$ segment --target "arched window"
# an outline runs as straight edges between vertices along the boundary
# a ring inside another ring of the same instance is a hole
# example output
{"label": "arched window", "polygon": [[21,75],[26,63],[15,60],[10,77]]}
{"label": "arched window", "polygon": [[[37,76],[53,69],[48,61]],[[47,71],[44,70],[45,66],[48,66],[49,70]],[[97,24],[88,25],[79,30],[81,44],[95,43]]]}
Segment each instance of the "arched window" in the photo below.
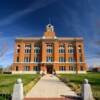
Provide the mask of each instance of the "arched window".
{"label": "arched window", "polygon": [[73,53],[71,54],[75,53],[75,47],[72,45],[68,45],[68,53]]}
{"label": "arched window", "polygon": [[20,45],[17,45],[16,53],[18,53],[16,54],[20,53]]}
{"label": "arched window", "polygon": [[25,52],[26,54],[31,53],[31,44],[25,44]]}
{"label": "arched window", "polygon": [[80,44],[78,47],[78,52],[81,53],[82,53],[82,48]]}
{"label": "arched window", "polygon": [[65,49],[64,44],[63,44],[59,46],[59,53],[65,53]]}
{"label": "arched window", "polygon": [[36,44],[34,47],[34,52],[35,54],[39,54],[40,52],[40,46]]}
{"label": "arched window", "polygon": [[53,53],[53,46],[51,45],[47,45],[47,50],[46,48],[47,52],[48,53]]}

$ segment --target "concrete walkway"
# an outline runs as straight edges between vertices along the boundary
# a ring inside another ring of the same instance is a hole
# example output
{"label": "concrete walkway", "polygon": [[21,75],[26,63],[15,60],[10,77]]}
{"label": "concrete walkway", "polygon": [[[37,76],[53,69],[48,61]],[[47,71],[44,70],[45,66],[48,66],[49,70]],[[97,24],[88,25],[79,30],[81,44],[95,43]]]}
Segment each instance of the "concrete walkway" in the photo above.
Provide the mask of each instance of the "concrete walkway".
{"label": "concrete walkway", "polygon": [[66,96],[77,96],[75,92],[74,92],[67,86],[56,77],[52,75],[44,75],[46,76],[42,77],[39,81],[32,89],[26,96],[26,98],[60,98]]}

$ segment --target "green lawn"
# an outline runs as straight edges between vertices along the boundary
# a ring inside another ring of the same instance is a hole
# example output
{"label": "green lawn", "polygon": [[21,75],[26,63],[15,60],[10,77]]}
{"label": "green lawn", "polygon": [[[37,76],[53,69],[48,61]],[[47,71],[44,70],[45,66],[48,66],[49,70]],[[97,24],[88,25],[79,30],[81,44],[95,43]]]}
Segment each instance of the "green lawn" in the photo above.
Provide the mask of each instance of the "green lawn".
{"label": "green lawn", "polygon": [[32,88],[32,87],[40,77],[40,75],[38,74],[30,74],[32,75],[28,74],[22,75],[23,74],[18,75],[6,74],[0,74],[0,93],[4,93],[11,94],[13,90],[13,87],[16,82],[16,79],[21,78],[23,82],[24,86],[24,91],[25,93],[29,90],[28,89]]}
{"label": "green lawn", "polygon": [[75,91],[79,94],[80,94],[81,89],[81,85],[84,79],[88,79],[90,84],[91,84],[94,97],[97,99],[95,100],[100,100],[100,73],[90,73],[92,72],[85,74],[77,74],[79,75],[71,74],[60,74],[58,77],[68,85]]}

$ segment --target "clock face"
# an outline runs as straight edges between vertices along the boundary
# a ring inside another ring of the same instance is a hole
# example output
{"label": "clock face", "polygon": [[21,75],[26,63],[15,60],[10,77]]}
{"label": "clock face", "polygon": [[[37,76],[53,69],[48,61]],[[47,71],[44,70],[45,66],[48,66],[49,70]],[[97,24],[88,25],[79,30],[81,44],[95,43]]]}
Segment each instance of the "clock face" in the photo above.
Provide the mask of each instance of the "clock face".
{"label": "clock face", "polygon": [[49,29],[51,26],[52,25],[48,25]]}
{"label": "clock face", "polygon": [[53,26],[50,24],[48,24],[47,27],[47,31],[49,31],[53,32],[54,30]]}

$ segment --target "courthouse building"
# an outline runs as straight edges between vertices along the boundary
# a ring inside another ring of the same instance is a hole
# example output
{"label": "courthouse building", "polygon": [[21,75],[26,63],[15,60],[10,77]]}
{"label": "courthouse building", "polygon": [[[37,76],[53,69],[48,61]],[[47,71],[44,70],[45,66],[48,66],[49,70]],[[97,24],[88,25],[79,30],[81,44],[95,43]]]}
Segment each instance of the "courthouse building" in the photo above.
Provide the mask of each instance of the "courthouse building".
{"label": "courthouse building", "polygon": [[86,67],[84,51],[84,46],[83,39],[81,38],[71,38],[61,37],[57,37],[55,32],[54,30],[54,26],[50,24],[49,23],[46,27],[46,31],[44,32],[43,37],[20,38],[16,38],[15,42],[14,55],[14,61],[12,69],[12,73],[32,73],[43,72],[51,74],[55,71],[57,73],[85,73],[86,71]]}

